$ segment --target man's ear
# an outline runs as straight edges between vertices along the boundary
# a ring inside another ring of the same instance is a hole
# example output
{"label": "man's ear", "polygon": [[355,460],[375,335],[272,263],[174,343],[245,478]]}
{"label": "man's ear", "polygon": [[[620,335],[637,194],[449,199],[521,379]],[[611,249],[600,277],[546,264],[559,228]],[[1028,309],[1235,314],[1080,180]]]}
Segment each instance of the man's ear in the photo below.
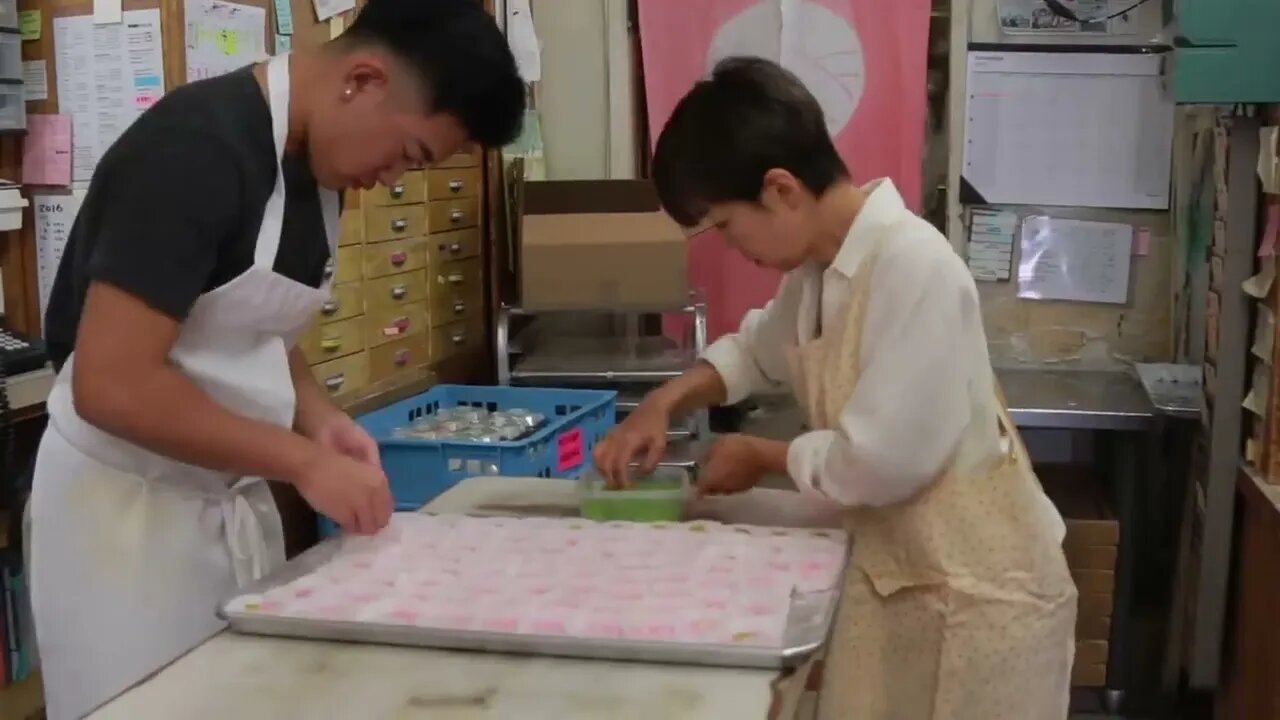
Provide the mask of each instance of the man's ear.
{"label": "man's ear", "polygon": [[788,209],[796,209],[803,201],[807,193],[806,187],[791,172],[780,168],[773,168],[766,172],[763,181],[761,201],[766,207],[770,207],[770,201]]}

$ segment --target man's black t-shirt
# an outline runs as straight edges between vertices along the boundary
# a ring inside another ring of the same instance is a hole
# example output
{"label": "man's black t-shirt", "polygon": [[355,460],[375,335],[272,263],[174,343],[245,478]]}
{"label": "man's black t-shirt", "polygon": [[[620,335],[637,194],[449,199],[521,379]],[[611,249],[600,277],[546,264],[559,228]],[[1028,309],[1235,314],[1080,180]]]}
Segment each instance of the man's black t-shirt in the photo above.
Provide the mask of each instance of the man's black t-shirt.
{"label": "man's black t-shirt", "polygon": [[[115,285],[172,318],[182,321],[200,295],[221,286],[252,267],[259,226],[277,174],[270,110],[261,89],[248,67],[222,76],[192,83],[170,92],[126,130],[100,160],[71,231],[51,293],[44,329],[52,361],[59,370],[72,351],[88,287],[94,281]],[[275,271],[300,282],[319,288],[329,253],[318,193],[306,157],[285,156],[286,206]]]}

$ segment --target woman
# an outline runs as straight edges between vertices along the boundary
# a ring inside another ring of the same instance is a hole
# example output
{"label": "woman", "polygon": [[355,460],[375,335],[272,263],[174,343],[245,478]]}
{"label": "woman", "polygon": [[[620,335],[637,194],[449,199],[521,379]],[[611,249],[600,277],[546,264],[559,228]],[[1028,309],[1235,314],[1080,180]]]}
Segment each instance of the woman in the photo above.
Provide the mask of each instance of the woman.
{"label": "woman", "polygon": [[294,342],[328,299],[326,271],[336,244],[340,190],[394,182],[406,169],[446,158],[470,143],[499,146],[517,135],[524,95],[511,53],[495,24],[474,0],[370,0],[344,35],[325,45],[174,90],[136,121],[103,156],[85,198],[54,287],[45,326],[58,375],[48,406],[51,422],[39,448],[31,505],[33,602],[50,719],[79,718],[222,629],[216,605],[237,588],[267,572],[284,557],[281,522],[263,477],[291,483],[312,506],[353,532],[374,533],[387,523],[393,506],[374,441],[335,407],[314,381]]}
{"label": "woman", "polygon": [[1061,548],[1065,526],[1039,486],[993,379],[973,280],[942,234],[908,210],[889,179],[855,187],[829,138],[818,103],[794,76],[764,59],[725,60],[678,104],[657,143],[653,174],[665,208],[684,226],[717,227],[731,244],[760,265],[787,271],[773,302],[746,316],[738,333],[718,340],[691,370],[657,390],[595,450],[596,462],[615,485],[625,483],[629,462],[650,466],[660,459],[670,418],[696,408],[740,401],[749,395],[789,387],[807,413],[811,430],[788,443],[734,434],[718,439],[703,466],[698,488],[709,494],[747,491],[767,472],[788,473],[800,490],[845,506],[846,524],[854,538],[851,562],[826,664],[819,714],[826,720],[937,719],[1050,720],[1066,717],[1077,596]]}

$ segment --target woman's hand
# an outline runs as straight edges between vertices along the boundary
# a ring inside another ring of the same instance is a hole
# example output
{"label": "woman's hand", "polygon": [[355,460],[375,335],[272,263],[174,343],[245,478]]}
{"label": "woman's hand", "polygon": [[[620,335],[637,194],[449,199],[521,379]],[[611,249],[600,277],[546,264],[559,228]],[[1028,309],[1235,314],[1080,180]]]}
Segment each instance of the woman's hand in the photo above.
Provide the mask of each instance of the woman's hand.
{"label": "woman's hand", "polygon": [[623,488],[629,485],[629,466],[637,457],[641,458],[640,467],[645,472],[651,472],[661,460],[665,451],[671,414],[663,397],[656,393],[646,398],[624,421],[613,429],[595,448],[593,454],[596,465],[610,488]]}
{"label": "woman's hand", "polygon": [[744,492],[754,487],[770,472],[785,472],[788,445],[784,442],[737,434],[720,436],[713,444],[700,469],[697,488],[699,496],[734,494]]}

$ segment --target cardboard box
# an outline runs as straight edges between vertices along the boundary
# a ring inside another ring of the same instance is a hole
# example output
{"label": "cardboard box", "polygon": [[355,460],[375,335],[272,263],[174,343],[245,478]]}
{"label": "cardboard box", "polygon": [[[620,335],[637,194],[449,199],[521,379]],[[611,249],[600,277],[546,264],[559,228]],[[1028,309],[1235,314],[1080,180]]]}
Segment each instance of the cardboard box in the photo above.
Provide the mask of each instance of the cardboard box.
{"label": "cardboard box", "polygon": [[1114,604],[1112,595],[1108,594],[1103,595],[1099,594],[1080,594],[1078,597],[1078,616],[1104,616],[1111,617]]}
{"label": "cardboard box", "polygon": [[1080,641],[1076,642],[1075,665],[1104,665],[1108,662],[1109,645],[1107,641]]}
{"label": "cardboard box", "polygon": [[1098,570],[1080,570],[1072,568],[1071,573],[1079,594],[1084,595],[1094,594],[1105,595],[1112,595],[1115,587],[1115,577],[1113,572]]}
{"label": "cardboard box", "polygon": [[633,309],[638,311],[682,308],[688,301],[687,240],[683,230],[660,210],[652,186],[642,181],[529,182],[524,185],[520,248],[521,304],[531,310]]}
{"label": "cardboard box", "polygon": [[1088,688],[1105,687],[1107,665],[1093,665],[1076,662],[1072,668],[1071,687]]}
{"label": "cardboard box", "polygon": [[1109,508],[1094,474],[1086,468],[1066,465],[1036,468],[1045,491],[1064,518],[1067,528],[1064,548],[1073,549],[1092,547],[1117,546],[1119,539],[1119,525]]}
{"label": "cardboard box", "polygon": [[1076,637],[1077,641],[1095,640],[1108,641],[1110,637],[1110,616],[1098,615],[1085,615],[1081,614],[1077,616],[1076,629]]}
{"label": "cardboard box", "polygon": [[1073,572],[1078,571],[1114,571],[1118,554],[1118,549],[1116,545],[1104,546],[1097,546],[1077,545],[1070,543],[1064,543],[1064,549],[1068,565]]}

